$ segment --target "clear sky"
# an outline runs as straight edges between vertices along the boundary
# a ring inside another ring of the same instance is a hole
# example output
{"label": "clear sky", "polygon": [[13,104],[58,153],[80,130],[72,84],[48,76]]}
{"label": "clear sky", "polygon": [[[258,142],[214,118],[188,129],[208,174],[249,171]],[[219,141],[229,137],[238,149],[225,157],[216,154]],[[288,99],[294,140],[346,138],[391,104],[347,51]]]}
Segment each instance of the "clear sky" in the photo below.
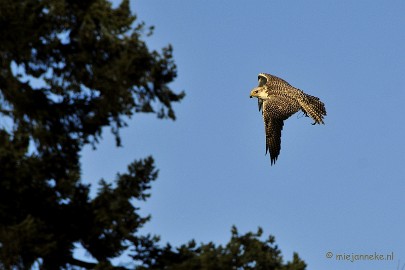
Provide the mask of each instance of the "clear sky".
{"label": "clear sky", "polygon": [[[170,43],[174,46],[174,58],[178,67],[178,77],[171,87],[177,91],[186,90],[186,98],[174,107],[177,115],[177,121],[159,120],[152,115],[135,115],[121,133],[124,148],[115,148],[114,138],[105,130],[104,139],[95,152],[89,147],[82,152],[83,180],[96,184],[100,178],[111,180],[133,160],[152,154],[161,173],[151,189],[152,196],[142,207],[142,213],[152,215],[152,219],[141,232],[160,235],[163,243],[178,245],[194,239],[198,242],[226,243],[229,239],[231,226],[236,225],[242,234],[262,226],[265,235],[273,234],[286,260],[290,260],[295,250],[308,265],[308,269],[354,269],[359,270],[396,269],[400,260],[400,268],[405,264],[405,122],[404,118],[405,84],[405,1],[347,1],[343,0],[275,1],[231,1],[131,0],[131,6],[140,20],[156,27],[154,35],[146,40],[151,48],[158,49]],[[264,125],[255,99],[249,99],[249,91],[257,85],[257,75],[261,72],[272,73],[310,94],[320,97],[327,109],[326,125],[311,126],[312,120],[297,114],[286,121],[283,129],[281,154],[275,166],[270,166],[269,156],[265,156]],[[325,255],[329,251],[335,254],[394,254],[394,261],[338,261]]]}

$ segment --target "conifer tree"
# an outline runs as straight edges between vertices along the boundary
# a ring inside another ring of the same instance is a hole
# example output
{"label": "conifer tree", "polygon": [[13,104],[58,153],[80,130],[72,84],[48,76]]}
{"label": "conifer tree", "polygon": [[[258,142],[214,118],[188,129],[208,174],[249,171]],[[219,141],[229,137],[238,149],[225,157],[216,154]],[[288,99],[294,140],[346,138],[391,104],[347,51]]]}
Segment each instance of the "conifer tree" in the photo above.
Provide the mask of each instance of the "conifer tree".
{"label": "conifer tree", "polygon": [[[170,245],[161,248],[157,237],[139,235],[138,231],[150,218],[139,215],[136,203],[148,199],[151,182],[159,176],[152,157],[136,160],[128,165],[127,171],[108,181],[100,181],[96,196],[89,197],[90,186],[84,184],[81,175],[80,153],[85,145],[97,146],[104,128],[109,126],[116,139],[117,146],[121,145],[119,130],[126,125],[126,120],[136,113],[154,113],[159,118],[176,119],[172,104],[182,100],[185,93],[173,91],[169,86],[177,74],[170,44],[159,52],[150,50],[145,43],[145,38],[152,33],[153,28],[148,28],[131,13],[128,0],[124,0],[116,9],[106,0],[0,0],[0,269],[29,269],[36,265],[43,269],[127,269],[120,266],[113,266],[110,261],[127,251],[133,259],[135,267],[141,269],[236,269],[231,267],[246,267],[255,260],[257,269],[305,270],[305,264],[295,255],[292,262],[283,265],[280,253],[271,240],[262,242],[259,238],[262,233],[240,236],[234,228],[230,243],[224,247],[211,244],[197,246],[193,241],[174,250]],[[74,257],[73,252],[78,242],[98,263],[89,263]]]}

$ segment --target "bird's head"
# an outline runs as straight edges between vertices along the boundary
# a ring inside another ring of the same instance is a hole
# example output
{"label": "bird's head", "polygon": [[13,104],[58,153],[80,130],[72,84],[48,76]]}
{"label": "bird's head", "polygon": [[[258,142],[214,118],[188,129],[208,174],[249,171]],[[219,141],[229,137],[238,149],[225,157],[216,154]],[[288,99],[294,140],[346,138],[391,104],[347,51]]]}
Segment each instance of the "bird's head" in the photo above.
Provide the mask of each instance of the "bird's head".
{"label": "bird's head", "polygon": [[269,78],[269,74],[261,73],[258,75],[258,79],[259,85],[250,91],[250,98],[255,97],[256,97],[260,99],[267,99],[266,88],[265,89],[266,83],[267,83]]}
{"label": "bird's head", "polygon": [[264,87],[257,87],[253,89],[252,89],[250,93],[250,98],[255,97],[262,99],[266,99],[267,97],[267,95]]}

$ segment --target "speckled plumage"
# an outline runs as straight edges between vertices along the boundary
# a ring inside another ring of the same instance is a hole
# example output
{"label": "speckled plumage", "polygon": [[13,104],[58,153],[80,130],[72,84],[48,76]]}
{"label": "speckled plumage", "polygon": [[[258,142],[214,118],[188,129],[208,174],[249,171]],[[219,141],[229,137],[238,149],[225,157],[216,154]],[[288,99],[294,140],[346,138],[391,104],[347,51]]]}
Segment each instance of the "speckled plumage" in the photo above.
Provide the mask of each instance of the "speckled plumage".
{"label": "speckled plumage", "polygon": [[310,117],[314,120],[314,124],[324,124],[323,118],[326,114],[324,103],[319,100],[319,98],[306,94],[301,90],[290,85],[289,83],[282,79],[272,75],[264,73],[260,73],[258,77],[259,82],[259,86],[253,89],[250,94],[250,97],[258,97],[259,111],[262,111],[262,113],[265,125],[266,141],[266,153],[270,152],[271,166],[275,163],[279,155],[281,147],[281,131],[285,120],[295,113],[302,109],[305,115]]}

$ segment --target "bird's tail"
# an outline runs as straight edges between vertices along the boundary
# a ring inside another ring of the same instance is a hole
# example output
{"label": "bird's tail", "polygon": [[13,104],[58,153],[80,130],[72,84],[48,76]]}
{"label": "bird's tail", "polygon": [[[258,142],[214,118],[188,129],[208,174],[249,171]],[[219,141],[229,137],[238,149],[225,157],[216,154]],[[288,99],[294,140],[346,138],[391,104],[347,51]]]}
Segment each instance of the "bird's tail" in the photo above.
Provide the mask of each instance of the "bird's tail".
{"label": "bird's tail", "polygon": [[316,97],[306,94],[305,93],[305,98],[300,101],[300,104],[304,113],[308,116],[309,115],[315,122],[312,124],[324,124],[323,118],[327,115],[324,103],[320,101],[320,99]]}

